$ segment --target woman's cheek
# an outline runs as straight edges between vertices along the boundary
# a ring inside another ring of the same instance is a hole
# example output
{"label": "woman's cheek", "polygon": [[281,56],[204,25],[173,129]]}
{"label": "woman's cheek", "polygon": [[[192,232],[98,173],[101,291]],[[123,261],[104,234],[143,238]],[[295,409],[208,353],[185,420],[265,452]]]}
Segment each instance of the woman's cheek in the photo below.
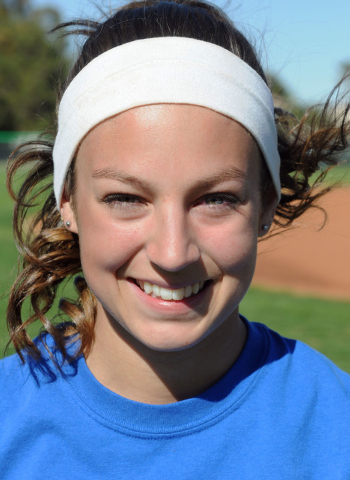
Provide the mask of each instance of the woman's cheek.
{"label": "woman's cheek", "polygon": [[255,259],[257,247],[257,233],[252,222],[247,222],[244,217],[220,226],[220,224],[214,228],[207,228],[202,230],[201,234],[203,250],[210,254],[217,264],[224,266],[229,269],[232,269],[232,273],[238,269],[244,268]]}
{"label": "woman's cheek", "polygon": [[82,263],[84,265],[98,264],[99,267],[109,269],[114,271],[119,268],[134,256],[142,248],[144,241],[143,229],[138,225],[130,223],[125,223],[121,222],[120,224],[110,224],[106,226],[102,225],[91,228],[89,232],[85,230],[79,235],[80,239],[80,248]]}

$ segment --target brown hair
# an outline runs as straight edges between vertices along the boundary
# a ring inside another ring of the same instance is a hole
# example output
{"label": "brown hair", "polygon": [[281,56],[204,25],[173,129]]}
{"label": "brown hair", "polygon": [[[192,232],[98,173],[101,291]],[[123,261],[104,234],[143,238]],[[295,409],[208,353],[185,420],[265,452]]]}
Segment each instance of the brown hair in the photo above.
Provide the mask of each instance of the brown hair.
{"label": "brown hair", "polygon": [[[67,358],[66,345],[67,337],[76,334],[80,337],[80,347],[75,354],[88,354],[93,341],[96,301],[82,277],[77,277],[75,284],[79,294],[78,301],[61,300],[60,309],[71,318],[71,322],[57,326],[45,316],[53,304],[58,287],[64,280],[81,272],[78,236],[68,231],[63,225],[56,204],[52,187],[53,168],[52,143],[42,140],[27,144],[13,156],[9,164],[7,184],[10,194],[15,199],[14,218],[14,233],[16,242],[23,259],[22,270],[11,291],[7,315],[8,328],[15,348],[24,362],[24,351],[38,359],[41,352],[26,332],[29,326],[38,319],[53,338],[64,359]],[[188,0],[159,1],[155,0],[146,0],[131,3],[119,9],[104,22],[76,21],[61,25],[55,29],[70,28],[70,34],[86,35],[87,39],[61,91],[61,96],[73,78],[94,58],[113,47],[138,39],[166,36],[177,36],[190,37],[214,43],[234,53],[252,67],[268,83],[253,47],[218,7],[200,1]],[[310,109],[299,122],[293,115],[275,108],[275,118],[278,134],[278,147],[281,159],[281,172],[282,196],[273,222],[280,227],[288,227],[309,208],[314,206],[317,199],[328,191],[331,187],[318,188],[328,168],[322,170],[311,186],[310,179],[321,167],[335,165],[348,144],[349,125],[346,119],[349,106],[340,111],[339,86],[334,89],[324,107]],[[17,193],[13,187],[16,173],[22,166],[26,166],[26,176]],[[70,195],[74,194],[74,161],[67,176],[66,190]],[[29,297],[33,313],[26,320],[22,319],[23,302]],[[266,168],[263,169],[262,190],[264,196],[272,183]]]}

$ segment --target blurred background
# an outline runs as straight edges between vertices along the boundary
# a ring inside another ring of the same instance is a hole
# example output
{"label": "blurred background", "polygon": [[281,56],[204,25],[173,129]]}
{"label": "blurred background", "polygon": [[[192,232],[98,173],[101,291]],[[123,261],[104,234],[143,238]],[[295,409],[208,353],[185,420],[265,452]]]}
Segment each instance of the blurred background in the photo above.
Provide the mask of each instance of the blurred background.
{"label": "blurred background", "polygon": [[[326,227],[319,232],[324,218],[317,210],[308,215],[291,231],[260,243],[257,269],[252,287],[242,304],[241,312],[251,320],[263,322],[284,335],[303,340],[332,359],[342,368],[350,372],[350,174],[349,159],[345,155],[342,165],[333,171],[327,182],[340,184],[335,192],[324,199],[323,205],[329,215]],[[8,293],[17,270],[17,255],[12,236],[12,205],[5,188],[6,158],[17,145],[44,132],[50,133],[54,124],[56,96],[60,83],[65,77],[79,47],[79,39],[58,39],[57,35],[47,33],[59,23],[80,18],[101,19],[105,13],[122,4],[116,1],[60,0],[0,0],[0,295],[0,355],[8,340],[5,322]],[[255,45],[269,76],[276,103],[300,115],[311,105],[323,102],[334,86],[350,68],[350,4],[348,0],[336,0],[327,2],[296,0],[291,4],[277,0],[233,0],[229,3],[217,2]],[[67,285],[61,295],[73,295],[72,285]],[[52,310],[52,317],[57,313],[57,303]],[[37,329],[33,327],[32,334],[36,335]]]}

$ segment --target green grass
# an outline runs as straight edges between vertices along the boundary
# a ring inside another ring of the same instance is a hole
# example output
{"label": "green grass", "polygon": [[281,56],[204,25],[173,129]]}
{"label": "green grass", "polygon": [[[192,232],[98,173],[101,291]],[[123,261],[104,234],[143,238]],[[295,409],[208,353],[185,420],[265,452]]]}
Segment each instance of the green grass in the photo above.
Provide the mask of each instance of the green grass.
{"label": "green grass", "polygon": [[[251,320],[264,323],[273,329],[288,337],[299,339],[310,345],[325,354],[346,371],[350,372],[350,303],[332,301],[294,296],[287,293],[279,293],[252,288],[246,296],[241,305],[241,313]],[[0,240],[1,244],[0,255],[0,295],[8,291],[16,273],[17,255],[12,236],[12,204],[5,190],[5,167],[2,161],[0,167]],[[7,298],[5,294],[0,300],[0,354],[3,353],[4,347],[8,339],[5,322]],[[336,173],[335,181],[341,177],[350,183],[350,168],[343,167]],[[57,313],[57,303],[52,310],[52,317]],[[36,327],[31,331],[35,336]],[[72,290],[68,289],[68,296]]]}
{"label": "green grass", "polygon": [[0,339],[1,337],[0,347],[2,346],[4,338],[6,338],[5,329],[5,322],[7,298],[6,294],[16,274],[17,256],[17,251],[13,241],[12,230],[12,202],[7,193],[5,185],[5,163],[1,161],[0,166],[0,267],[0,293],[1,297],[0,302]]}
{"label": "green grass", "polygon": [[350,183],[350,165],[345,165],[343,166],[339,166],[335,168],[330,171],[328,177],[328,181],[333,182],[333,181],[338,182],[342,185],[349,185]]}
{"label": "green grass", "polygon": [[274,292],[255,288],[251,288],[240,306],[240,312],[250,320],[263,323],[287,337],[301,340],[327,356],[343,369],[350,373],[350,303],[326,300],[317,298],[302,297],[286,293]]}
{"label": "green grass", "polygon": [[[0,359],[4,354],[4,349],[9,339],[6,326],[6,312],[8,301],[9,292],[12,284],[16,277],[18,269],[18,262],[19,258],[17,250],[14,243],[12,229],[12,217],[13,203],[8,194],[5,185],[6,179],[5,171],[6,169],[5,162],[0,162]],[[71,298],[74,297],[74,290],[72,285],[63,285],[60,291],[60,297],[65,295]],[[30,332],[31,336],[35,336],[40,329],[40,325],[36,325],[31,328]],[[58,313],[58,299],[52,309],[52,317]],[[13,350],[10,348],[7,353],[13,353]],[[29,312],[28,306],[24,310],[24,312]]]}
{"label": "green grass", "polygon": [[[328,173],[325,179],[325,184],[336,184],[337,186],[341,186],[350,185],[350,164],[344,164],[331,169]],[[319,175],[319,171],[311,176],[311,183],[316,180]]]}

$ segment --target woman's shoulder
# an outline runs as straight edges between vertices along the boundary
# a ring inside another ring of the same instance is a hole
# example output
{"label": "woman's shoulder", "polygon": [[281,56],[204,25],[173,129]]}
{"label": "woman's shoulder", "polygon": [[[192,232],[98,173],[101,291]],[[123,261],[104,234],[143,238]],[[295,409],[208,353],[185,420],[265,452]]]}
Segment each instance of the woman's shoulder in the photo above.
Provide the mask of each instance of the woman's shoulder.
{"label": "woman's shoulder", "polygon": [[266,378],[280,387],[282,384],[284,390],[289,389],[289,393],[294,396],[299,394],[305,398],[309,396],[313,397],[317,396],[319,404],[323,399],[326,403],[340,406],[343,401],[350,408],[350,375],[346,372],[342,370],[332,361],[324,355],[301,341],[284,337],[266,326],[258,323],[253,323],[252,328],[260,330],[260,335],[264,336],[267,347],[265,360],[263,370],[266,370]]}
{"label": "woman's shoulder", "polygon": [[27,353],[22,351],[23,361],[17,353],[0,360],[0,406],[8,406],[26,398],[42,395],[50,391],[50,395],[62,384],[65,377],[73,371],[76,373],[77,367],[77,362],[73,361],[63,361],[62,356],[53,339],[50,335],[45,333],[36,338],[34,341],[41,355],[39,358],[35,358]]}
{"label": "woman's shoulder", "polygon": [[0,360],[0,380],[1,390],[3,394],[5,390],[2,387],[10,388],[12,386],[16,387],[25,382],[25,378],[27,378],[29,373],[28,366],[27,362],[22,362],[20,358],[16,353],[11,355]]}
{"label": "woman's shoulder", "polygon": [[16,410],[31,396],[35,387],[28,362],[23,363],[17,354],[15,354],[0,360],[0,413],[2,420],[2,425],[6,424],[6,420],[7,416],[11,417]]}

